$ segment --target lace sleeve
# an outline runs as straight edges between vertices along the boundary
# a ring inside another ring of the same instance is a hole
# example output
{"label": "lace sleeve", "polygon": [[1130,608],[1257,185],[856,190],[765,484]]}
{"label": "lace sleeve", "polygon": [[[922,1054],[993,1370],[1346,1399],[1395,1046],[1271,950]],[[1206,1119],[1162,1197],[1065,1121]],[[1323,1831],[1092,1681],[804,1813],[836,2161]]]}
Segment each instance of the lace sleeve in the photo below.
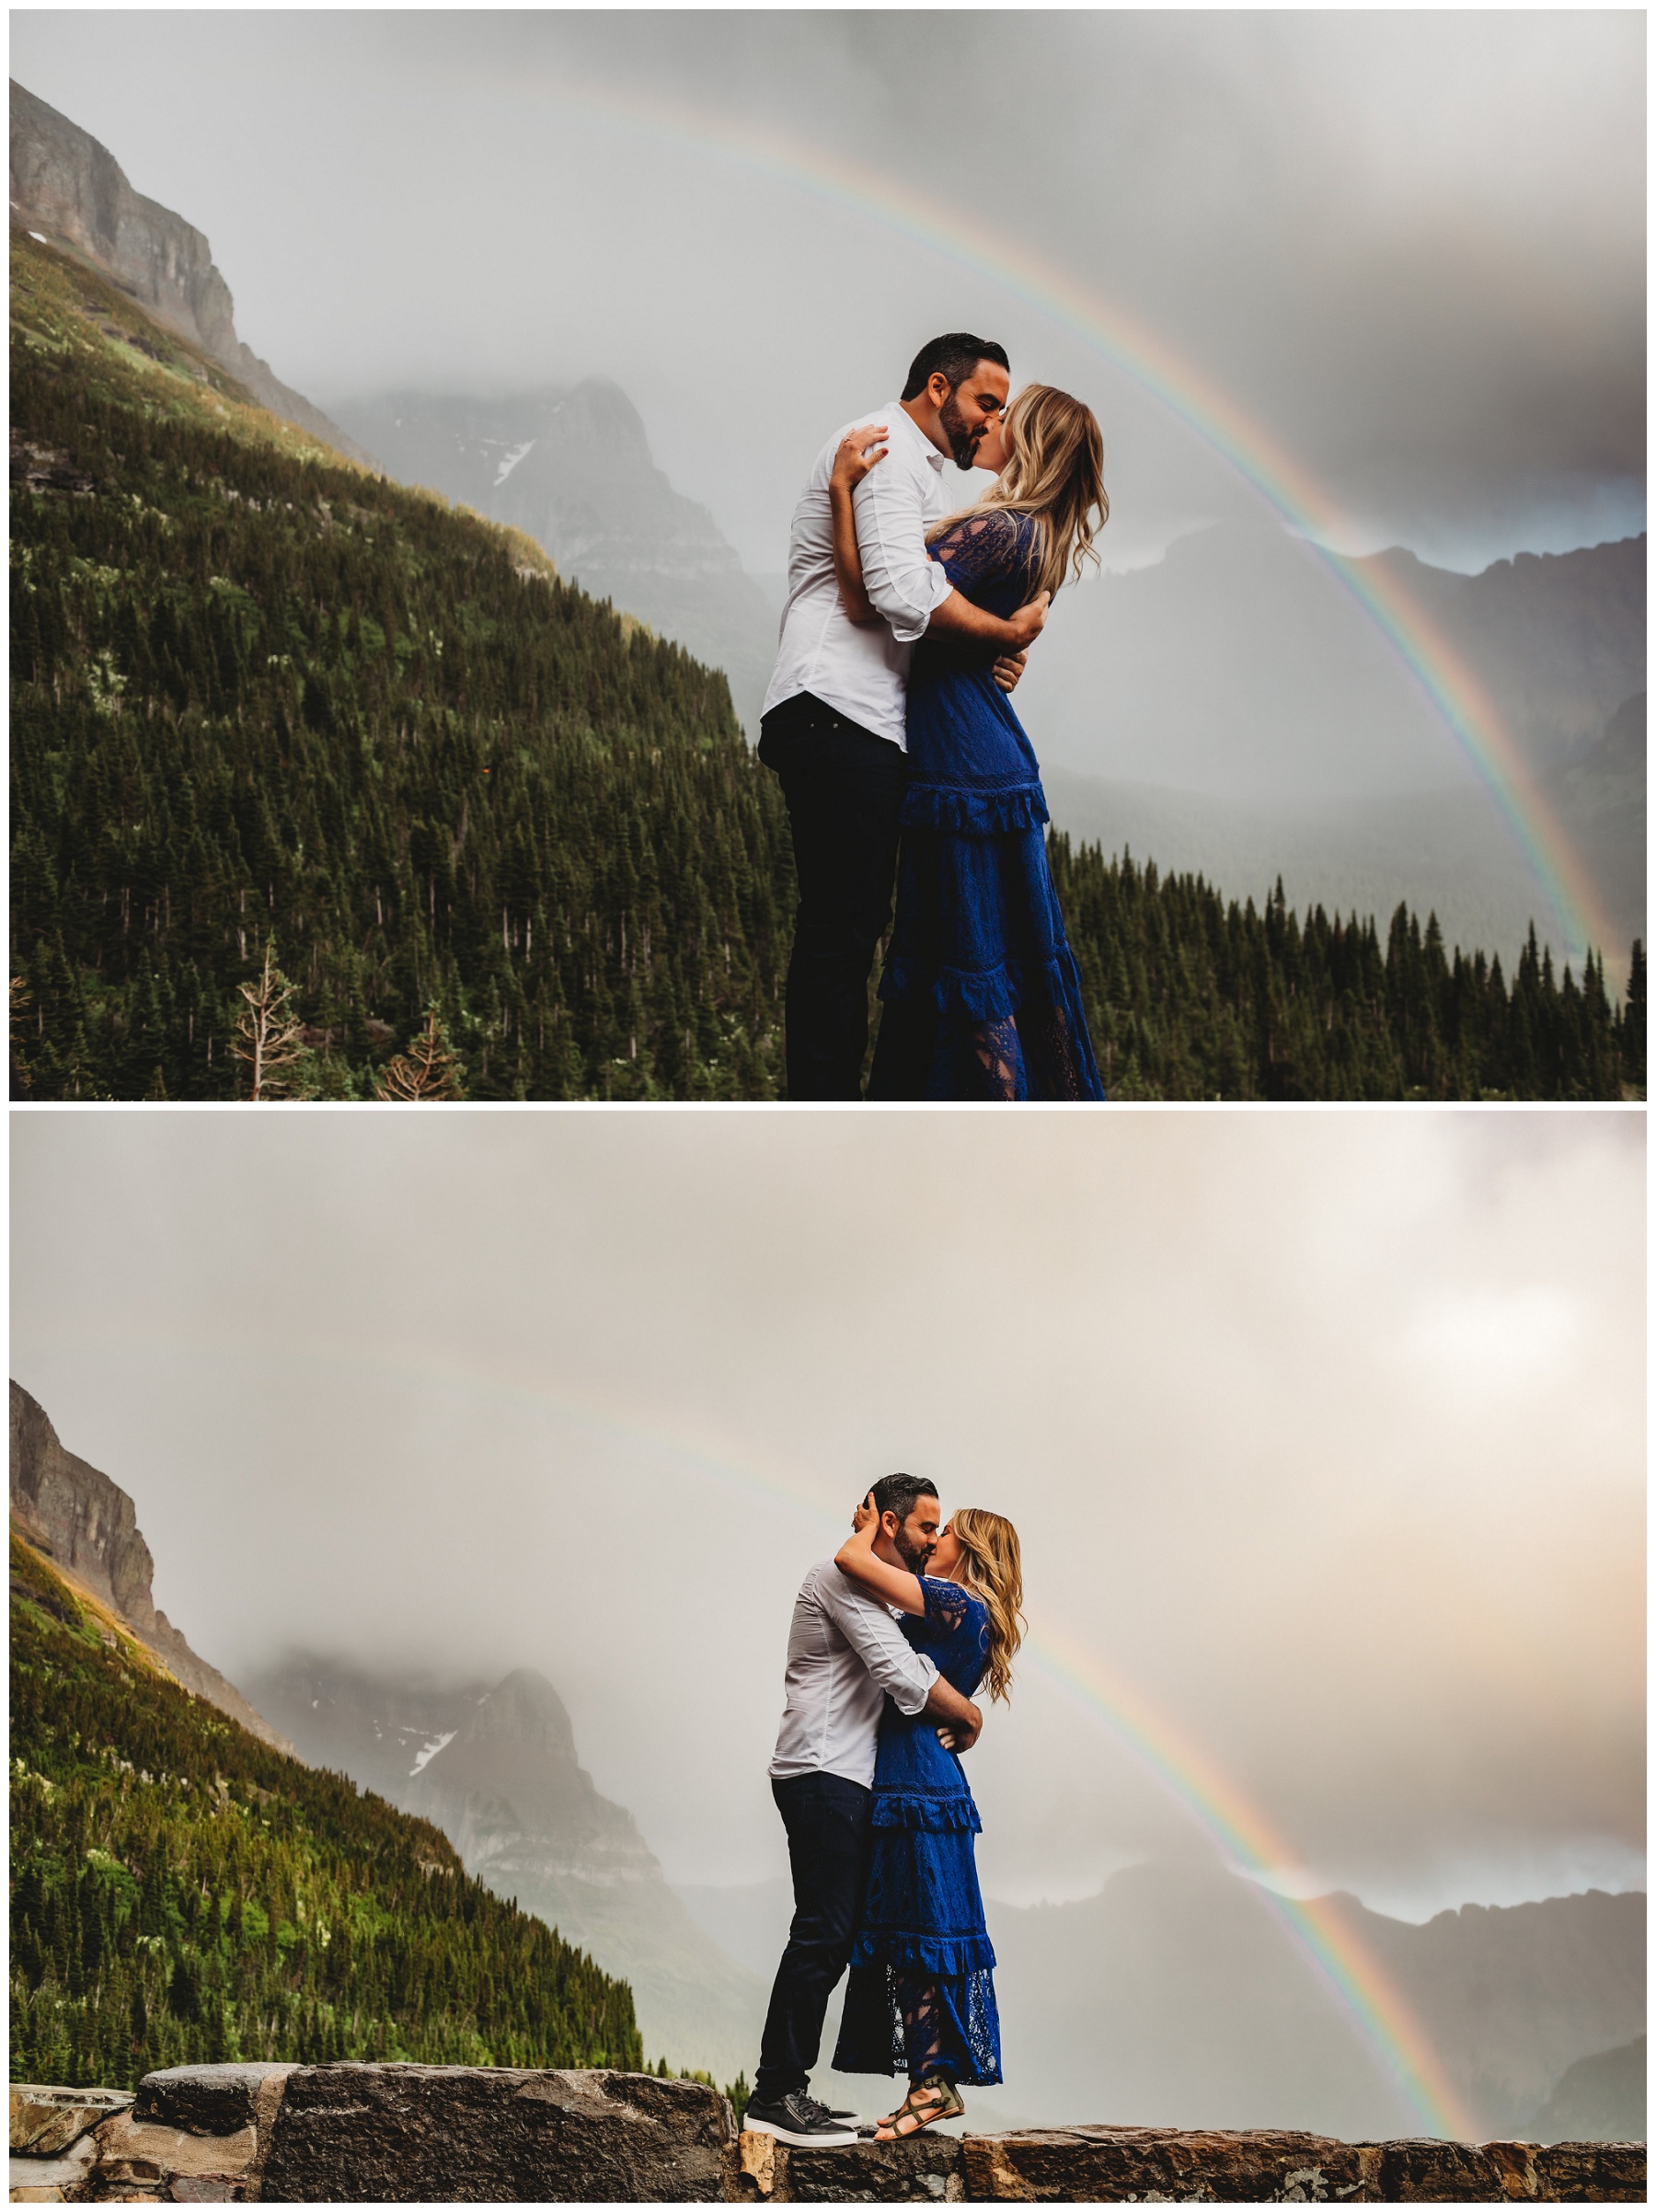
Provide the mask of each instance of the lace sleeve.
{"label": "lace sleeve", "polygon": [[996,509],[967,514],[929,545],[931,557],[942,564],[951,584],[962,590],[1029,567],[1034,532],[1029,518]]}
{"label": "lace sleeve", "polygon": [[973,1602],[969,1594],[955,1584],[939,1578],[927,1576],[921,1578],[927,1619],[952,1632],[960,1628]]}

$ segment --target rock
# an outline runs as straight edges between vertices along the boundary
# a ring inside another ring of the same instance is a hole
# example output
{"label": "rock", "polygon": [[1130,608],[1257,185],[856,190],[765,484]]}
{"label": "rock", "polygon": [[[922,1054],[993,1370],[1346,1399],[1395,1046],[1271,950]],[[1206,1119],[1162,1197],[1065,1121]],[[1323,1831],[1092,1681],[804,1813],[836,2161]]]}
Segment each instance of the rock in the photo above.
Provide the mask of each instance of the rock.
{"label": "rock", "polygon": [[966,2195],[971,2201],[1342,2202],[1637,2201],[1643,2198],[1643,2146],[1487,2144],[1475,2146],[1426,2138],[1355,2144],[1285,2131],[1170,2131],[1130,2127],[1087,2126],[964,2137]]}
{"label": "rock", "polygon": [[155,2123],[202,2136],[228,2136],[259,2124],[264,2086],[283,2080],[295,2069],[289,2064],[243,2063],[175,2068],[153,2072],[141,2081],[132,2116],[137,2121]]}
{"label": "rock", "polygon": [[137,1525],[133,1500],[109,1477],[64,1449],[42,1408],[14,1379],[10,1387],[10,1511],[14,1529],[48,1559],[55,1570],[120,1620],[189,1691],[208,1700],[271,1747],[297,1757],[293,1745],[268,1723],[233,1685],[198,1655],[152,1601],[153,1557]]}
{"label": "rock", "polygon": [[729,2103],[719,2091],[691,2081],[605,2070],[537,2071],[349,2063],[291,2072],[276,2114],[261,2185],[265,2200],[381,2202],[470,2199],[512,2202],[719,2201],[734,2191],[736,2134]]}
{"label": "rock", "polygon": [[94,2134],[98,2151],[91,2193],[96,2200],[125,2197],[130,2191],[158,2201],[238,2201],[246,2195],[259,2140],[252,2124],[232,2132],[200,2134],[136,2118],[129,2113],[104,2122]]}
{"label": "rock", "polygon": [[366,459],[341,431],[301,395],[283,385],[236,334],[232,294],[213,263],[209,240],[183,218],[133,190],[119,165],[102,144],[13,80],[10,90],[10,193],[14,221],[72,250],[101,270],[161,323],[224,365],[259,404],[359,460]]}
{"label": "rock", "polygon": [[11,2157],[9,2183],[11,2201],[32,2202],[83,2201],[90,2192],[88,2186],[97,2155],[97,2145],[89,2134],[85,2134],[63,2153],[54,2156]]}
{"label": "rock", "polygon": [[1533,2153],[1538,2196],[1548,2202],[1645,2202],[1648,2190],[1646,2145],[1634,2142],[1604,2143],[1577,2141],[1537,2147]]}
{"label": "rock", "polygon": [[838,2149],[808,2150],[784,2146],[767,2135],[744,2132],[740,2138],[737,2184],[743,2200],[758,2202],[812,2202],[959,2203],[967,2197],[962,2142],[948,2136],[922,2135],[907,2141],[878,2144],[869,2141]]}
{"label": "rock", "polygon": [[976,2201],[1100,2201],[1287,2202],[1362,2201],[1379,2172],[1375,2149],[1291,2131],[1180,2131],[1098,2126],[964,2137],[968,2196]]}
{"label": "rock", "polygon": [[84,2090],[47,2086],[13,2084],[10,2089],[10,2149],[13,2154],[46,2158],[58,2158],[96,2125],[132,2104],[132,2092],[100,2089]]}

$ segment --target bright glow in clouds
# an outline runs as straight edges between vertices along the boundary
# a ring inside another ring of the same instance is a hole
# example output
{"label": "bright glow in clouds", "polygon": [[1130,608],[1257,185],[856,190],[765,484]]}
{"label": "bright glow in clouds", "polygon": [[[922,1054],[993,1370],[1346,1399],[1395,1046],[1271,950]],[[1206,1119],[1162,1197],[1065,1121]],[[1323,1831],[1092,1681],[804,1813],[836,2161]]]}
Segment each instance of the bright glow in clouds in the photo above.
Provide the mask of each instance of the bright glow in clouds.
{"label": "bright glow in clouds", "polygon": [[1577,1343],[1581,1319],[1575,1301],[1554,1286],[1532,1285],[1507,1289],[1484,1287],[1466,1294],[1446,1293],[1416,1316],[1407,1341],[1419,1356],[1438,1365],[1446,1378],[1476,1390],[1494,1385],[1507,1389],[1526,1382],[1542,1388]]}

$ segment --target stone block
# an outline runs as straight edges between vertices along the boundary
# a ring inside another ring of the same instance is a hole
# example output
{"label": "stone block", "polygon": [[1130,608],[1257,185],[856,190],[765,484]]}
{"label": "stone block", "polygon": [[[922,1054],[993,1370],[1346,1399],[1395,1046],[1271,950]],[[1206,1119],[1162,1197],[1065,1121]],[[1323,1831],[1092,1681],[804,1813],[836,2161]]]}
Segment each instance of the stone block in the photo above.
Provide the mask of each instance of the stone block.
{"label": "stone block", "polygon": [[738,2167],[740,2194],[748,2202],[959,2203],[967,2195],[961,2142],[948,2136],[923,2134],[905,2141],[884,2143],[864,2142],[834,2149],[806,2149],[786,2146],[766,2135],[744,2132],[741,2137]]}
{"label": "stone block", "polygon": [[721,2201],[735,2193],[736,2134],[730,2104],[720,2093],[698,2083],[604,2070],[540,2071],[346,2063],[291,2072],[274,2117],[260,2191],[265,2201],[322,2202],[477,2201],[516,2202]]}
{"label": "stone block", "polygon": [[1428,2137],[1389,2140],[1380,2146],[1380,2192],[1383,2202],[1499,2202],[1508,2195],[1507,2182],[1512,2174],[1512,2163],[1492,2159],[1484,2147]]}
{"label": "stone block", "polygon": [[10,2088],[10,2150],[14,2154],[53,2159],[67,2151],[75,2142],[100,2122],[130,2106],[134,2102],[130,2091],[97,2089],[86,2090],[51,2086],[13,2084]]}
{"label": "stone block", "polygon": [[90,2135],[82,2135],[68,2149],[54,2157],[14,2156],[9,2160],[9,2194],[12,2202],[79,2202],[87,2196],[98,2148]]}
{"label": "stone block", "polygon": [[975,2201],[1054,2202],[1362,2202],[1379,2169],[1374,2149],[1291,2131],[1172,2131],[1125,2126],[1094,2126],[963,2137],[968,2199]]}
{"label": "stone block", "polygon": [[1533,2155],[1540,2198],[1553,2202],[1643,2202],[1647,2195],[1647,2149],[1643,2143],[1566,2142],[1535,2148]]}
{"label": "stone block", "polygon": [[244,2063],[182,2067],[156,2071],[143,2078],[136,2093],[132,2117],[202,2136],[228,2136],[257,2125],[261,2089],[295,2070],[290,2064]]}
{"label": "stone block", "polygon": [[256,2129],[249,2125],[226,2134],[198,2134],[126,2114],[106,2121],[94,2133],[98,2151],[90,2191],[94,2201],[134,2201],[134,2197],[160,2201],[239,2202],[247,2195],[258,2144]]}

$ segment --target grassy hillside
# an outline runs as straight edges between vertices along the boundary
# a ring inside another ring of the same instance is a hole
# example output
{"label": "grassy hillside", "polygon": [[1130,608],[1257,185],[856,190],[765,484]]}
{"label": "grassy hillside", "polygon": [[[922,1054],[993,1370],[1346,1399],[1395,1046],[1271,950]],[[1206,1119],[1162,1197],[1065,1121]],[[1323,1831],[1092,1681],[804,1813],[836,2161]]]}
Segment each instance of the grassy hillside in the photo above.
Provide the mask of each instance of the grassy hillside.
{"label": "grassy hillside", "polygon": [[530,541],[361,471],[249,404],[232,381],[86,270],[14,231],[12,251],[14,974],[22,976],[21,1080],[35,1096],[230,1098],[247,1088],[231,1045],[240,997],[272,936],[311,1049],[296,1087],[330,1097],[371,1096],[374,1069],[437,1012],[470,1096],[769,1096],[776,1088],[782,927],[792,894],[781,800],[737,732],[724,679],[558,580]]}
{"label": "grassy hillside", "polygon": [[11,2079],[128,2087],[153,2068],[221,2060],[385,2058],[450,2064],[638,2068],[643,2063],[630,1992],[539,1921],[471,1880],[442,1832],[332,1775],[285,1758],[179,1688],[112,1619],[82,1601],[40,1555],[14,1535],[11,1549]]}
{"label": "grassy hillside", "polygon": [[[738,733],[723,677],[559,581],[528,539],[362,471],[255,407],[226,375],[75,261],[12,233],[13,1094],[37,1098],[231,1099],[250,1094],[247,998],[270,962],[280,1071],[261,1095],[360,1099],[406,1089],[418,1039],[440,1095],[484,1098],[774,1098],[781,1081],[781,991],[795,893],[782,798]],[[1384,939],[1373,925],[1227,900],[1196,876],[1167,876],[1056,837],[1052,848],[1100,1063],[1118,1098],[1612,1098],[1643,1092],[1643,964],[1617,970],[1616,1012],[1600,965],[1575,978],[1526,953],[1509,983],[1495,962],[1447,954],[1432,926],[1399,907]]]}

